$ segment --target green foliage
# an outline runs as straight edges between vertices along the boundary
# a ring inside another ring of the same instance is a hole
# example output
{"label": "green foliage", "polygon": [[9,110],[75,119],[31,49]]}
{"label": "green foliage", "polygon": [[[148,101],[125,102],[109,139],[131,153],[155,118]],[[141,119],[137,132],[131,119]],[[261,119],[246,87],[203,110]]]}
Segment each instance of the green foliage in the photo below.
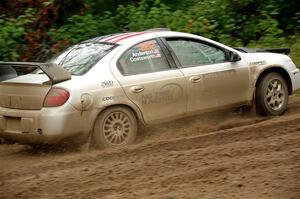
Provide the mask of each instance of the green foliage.
{"label": "green foliage", "polygon": [[293,43],[292,48],[298,50],[297,54],[292,54],[294,59],[299,59],[299,35],[300,25],[300,13],[297,8],[297,2],[292,0],[268,0],[264,1],[258,0],[204,0],[200,1],[194,0],[117,0],[113,3],[109,0],[41,0],[37,1],[23,0],[23,4],[7,1],[5,5],[9,7],[17,5],[22,6],[26,1],[29,9],[20,8],[1,16],[1,2],[0,6],[0,60],[15,60],[20,58],[27,60],[37,59],[34,53],[47,49],[50,54],[56,52],[62,48],[89,38],[112,33],[128,31],[140,31],[153,28],[166,27],[176,31],[189,32],[213,39],[231,46],[270,47],[287,47],[288,43]]}
{"label": "green foliage", "polygon": [[297,66],[299,69],[300,67],[300,35],[299,35],[292,37],[290,41],[291,43],[291,55],[290,55],[292,58],[294,62]]}
{"label": "green foliage", "polygon": [[173,30],[189,32],[217,40],[226,44],[236,46],[261,46],[265,45],[270,46],[282,46],[285,41],[283,31],[279,27],[278,21],[272,17],[278,13],[274,6],[260,3],[256,0],[245,0],[241,1],[231,0],[222,0],[194,2],[193,6],[190,6],[186,9],[182,9],[172,10],[172,8],[158,0],[153,1],[143,0],[137,4],[123,5],[119,5],[114,14],[110,12],[106,12],[101,16],[87,14],[82,16],[78,15],[69,18],[68,23],[57,30],[52,30],[51,33],[57,41],[64,38],[69,38],[73,43],[94,36],[113,32],[132,31],[139,31],[152,28],[163,27],[167,27]]}
{"label": "green foliage", "polygon": [[29,8],[30,9],[27,9],[24,15],[20,15],[17,19],[11,18],[6,17],[8,16],[2,15],[0,17],[0,60],[7,61],[14,61],[18,59],[19,57],[18,51],[18,47],[20,47],[20,43],[22,43],[23,38],[26,32],[26,30],[25,26],[31,23],[32,23],[32,21],[34,10]]}
{"label": "green foliage", "polygon": [[84,16],[75,15],[68,19],[68,24],[59,28],[60,29],[51,29],[49,33],[49,35],[53,37],[56,40],[60,40],[67,39],[74,43],[87,38],[91,36],[93,36],[97,34],[97,18],[93,17],[93,16],[89,14]]}
{"label": "green foliage", "polygon": [[156,27],[167,27],[172,18],[172,13],[170,10],[170,8],[163,4],[161,4],[159,0],[154,1],[151,6],[148,4],[146,0],[142,0],[137,6],[129,5],[125,7],[126,6],[119,6],[117,10],[117,13],[114,19],[118,24],[123,26],[125,30],[135,31],[139,31],[148,29]]}

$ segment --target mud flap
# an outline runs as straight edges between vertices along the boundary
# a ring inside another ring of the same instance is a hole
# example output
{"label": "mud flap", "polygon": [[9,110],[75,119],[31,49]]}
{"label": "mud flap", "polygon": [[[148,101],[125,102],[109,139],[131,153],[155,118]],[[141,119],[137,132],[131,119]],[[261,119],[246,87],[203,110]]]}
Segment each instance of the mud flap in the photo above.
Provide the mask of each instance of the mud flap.
{"label": "mud flap", "polygon": [[90,132],[88,137],[86,141],[81,147],[81,150],[85,152],[87,152],[93,149],[95,149],[95,143],[93,141],[93,132]]}
{"label": "mud flap", "polygon": [[257,116],[257,112],[256,101],[256,90],[254,90],[253,97],[252,101],[251,108],[250,112],[252,116]]}

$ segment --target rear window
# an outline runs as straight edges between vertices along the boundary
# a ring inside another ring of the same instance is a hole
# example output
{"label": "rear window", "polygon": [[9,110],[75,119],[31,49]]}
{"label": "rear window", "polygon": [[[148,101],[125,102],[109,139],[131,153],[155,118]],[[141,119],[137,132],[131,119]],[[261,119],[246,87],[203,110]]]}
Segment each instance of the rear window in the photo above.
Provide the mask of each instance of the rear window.
{"label": "rear window", "polygon": [[77,45],[76,45],[68,49],[60,54],[54,58],[50,60],[50,62],[55,63],[61,66],[71,73],[73,75],[82,75],[92,68],[95,64],[107,54],[116,46],[115,44],[101,43],[85,43]]}

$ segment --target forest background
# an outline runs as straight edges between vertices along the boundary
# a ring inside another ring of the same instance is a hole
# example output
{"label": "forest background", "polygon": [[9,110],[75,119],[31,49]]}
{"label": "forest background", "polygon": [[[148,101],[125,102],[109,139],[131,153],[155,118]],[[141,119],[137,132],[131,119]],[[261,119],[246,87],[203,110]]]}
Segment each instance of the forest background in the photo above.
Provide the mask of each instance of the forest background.
{"label": "forest background", "polygon": [[0,61],[44,61],[68,46],[92,37],[113,33],[132,31],[139,31],[154,28],[164,27],[176,31],[182,31],[197,34],[221,42],[230,46],[267,47],[275,48],[282,47],[288,47],[292,49],[291,57],[300,68],[300,11],[298,1],[292,0],[204,0],[200,1],[194,0],[14,0],[0,0]]}

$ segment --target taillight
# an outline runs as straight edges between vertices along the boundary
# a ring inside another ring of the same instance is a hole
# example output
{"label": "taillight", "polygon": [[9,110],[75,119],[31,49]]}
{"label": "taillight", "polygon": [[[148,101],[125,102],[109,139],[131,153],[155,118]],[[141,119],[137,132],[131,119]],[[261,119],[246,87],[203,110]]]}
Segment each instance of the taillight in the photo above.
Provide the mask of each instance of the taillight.
{"label": "taillight", "polygon": [[55,107],[63,105],[69,98],[70,95],[68,91],[60,88],[51,88],[51,89],[48,93],[45,99],[43,107]]}

